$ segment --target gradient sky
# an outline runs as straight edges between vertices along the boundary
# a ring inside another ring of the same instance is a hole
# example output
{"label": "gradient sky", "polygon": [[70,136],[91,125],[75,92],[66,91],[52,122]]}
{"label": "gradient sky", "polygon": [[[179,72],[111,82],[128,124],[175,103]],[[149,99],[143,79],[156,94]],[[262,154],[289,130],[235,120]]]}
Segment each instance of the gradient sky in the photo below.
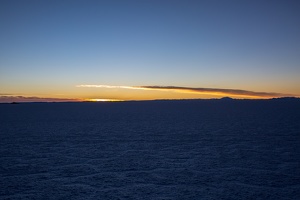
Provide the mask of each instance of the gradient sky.
{"label": "gradient sky", "polygon": [[105,1],[77,0],[43,0],[0,0],[0,102],[19,101],[62,101],[75,99],[118,99],[122,100],[139,99],[213,98],[219,98],[223,96],[230,96],[238,98],[264,98],[286,96],[300,96],[300,1],[294,0],[225,0],[135,0],[109,0]]}

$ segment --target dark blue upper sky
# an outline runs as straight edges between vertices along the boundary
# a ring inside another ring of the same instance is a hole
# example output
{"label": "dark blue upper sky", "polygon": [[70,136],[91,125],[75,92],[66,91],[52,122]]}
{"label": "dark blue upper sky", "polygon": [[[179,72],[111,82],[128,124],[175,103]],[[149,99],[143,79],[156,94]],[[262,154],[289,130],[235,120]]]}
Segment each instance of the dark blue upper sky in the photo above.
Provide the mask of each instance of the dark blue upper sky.
{"label": "dark blue upper sky", "polygon": [[[235,88],[300,94],[300,38],[300,2],[288,0],[275,1],[251,0],[218,0],[197,1],[183,0],[162,0],[158,1],[148,0],[133,1],[125,0],[95,1],[66,1],[62,0],[46,1],[35,1],[1,0],[0,6],[0,80],[2,93],[31,93],[45,91],[53,92],[53,87],[67,87],[79,84],[136,85],[170,85],[200,87]],[[40,84],[45,88],[33,88]]]}

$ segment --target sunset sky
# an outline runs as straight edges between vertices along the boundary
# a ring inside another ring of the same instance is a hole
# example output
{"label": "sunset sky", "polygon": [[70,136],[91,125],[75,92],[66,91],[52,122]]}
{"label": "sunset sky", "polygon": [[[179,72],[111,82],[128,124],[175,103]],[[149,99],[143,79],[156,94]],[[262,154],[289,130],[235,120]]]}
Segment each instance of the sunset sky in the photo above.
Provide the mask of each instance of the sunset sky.
{"label": "sunset sky", "polygon": [[105,1],[79,0],[43,0],[0,0],[0,102],[27,101],[118,100],[220,98],[226,96],[237,98],[267,98],[289,96],[300,97],[300,1],[294,0],[176,0],[109,0]]}

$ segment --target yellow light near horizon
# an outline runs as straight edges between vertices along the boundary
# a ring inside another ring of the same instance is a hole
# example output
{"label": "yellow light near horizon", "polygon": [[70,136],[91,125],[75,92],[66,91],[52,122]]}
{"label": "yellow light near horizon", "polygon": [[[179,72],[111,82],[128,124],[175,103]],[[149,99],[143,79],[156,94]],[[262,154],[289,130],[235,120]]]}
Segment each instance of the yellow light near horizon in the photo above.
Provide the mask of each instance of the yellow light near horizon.
{"label": "yellow light near horizon", "polygon": [[122,101],[124,100],[112,99],[87,99],[87,101],[98,102],[113,102],[118,101]]}

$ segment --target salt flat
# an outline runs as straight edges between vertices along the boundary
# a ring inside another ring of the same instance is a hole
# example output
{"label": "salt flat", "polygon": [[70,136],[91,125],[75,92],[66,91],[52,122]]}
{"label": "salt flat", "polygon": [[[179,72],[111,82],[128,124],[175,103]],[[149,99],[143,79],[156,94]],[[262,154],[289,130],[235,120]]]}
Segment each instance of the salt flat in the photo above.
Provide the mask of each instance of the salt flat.
{"label": "salt flat", "polygon": [[185,101],[106,102],[102,103],[44,103],[0,104],[0,199],[296,199],[300,199],[300,100],[191,100]]}

